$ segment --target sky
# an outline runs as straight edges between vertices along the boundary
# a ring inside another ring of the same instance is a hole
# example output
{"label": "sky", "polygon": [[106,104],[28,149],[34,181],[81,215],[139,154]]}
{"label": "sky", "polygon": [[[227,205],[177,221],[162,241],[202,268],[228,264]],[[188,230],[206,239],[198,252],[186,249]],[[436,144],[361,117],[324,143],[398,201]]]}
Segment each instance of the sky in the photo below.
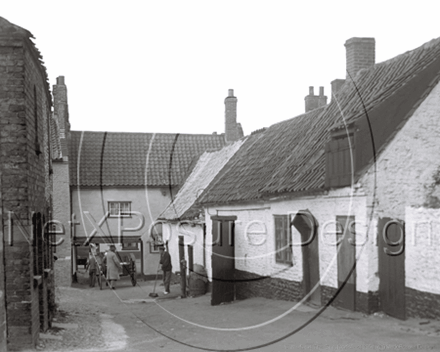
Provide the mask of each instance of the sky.
{"label": "sky", "polygon": [[313,85],[316,95],[321,85],[330,102],[331,95],[330,82],[338,78],[345,78],[345,40],[354,37],[374,37],[376,41],[376,62],[385,61],[440,36],[436,1],[351,1],[224,0],[220,1],[198,0],[150,0],[104,1],[16,0],[1,2],[0,16],[32,32],[47,68],[51,87],[59,76],[64,76],[68,91],[70,123],[72,130],[174,133],[224,133],[224,100],[231,88],[238,99],[237,121],[241,123],[245,134],[304,113],[304,99]]}

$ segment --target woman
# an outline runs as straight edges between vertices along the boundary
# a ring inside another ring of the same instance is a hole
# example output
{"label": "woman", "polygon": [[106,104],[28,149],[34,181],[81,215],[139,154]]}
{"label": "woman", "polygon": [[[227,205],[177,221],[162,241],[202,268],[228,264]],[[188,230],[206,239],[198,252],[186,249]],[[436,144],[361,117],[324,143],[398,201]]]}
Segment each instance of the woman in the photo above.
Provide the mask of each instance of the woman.
{"label": "woman", "polygon": [[116,251],[116,247],[114,245],[110,245],[110,250],[107,254],[106,258],[107,276],[107,280],[109,281],[109,285],[111,289],[115,289],[114,285],[114,281],[119,280],[120,276],[119,275],[119,270],[123,268],[122,267],[119,259],[115,252]]}

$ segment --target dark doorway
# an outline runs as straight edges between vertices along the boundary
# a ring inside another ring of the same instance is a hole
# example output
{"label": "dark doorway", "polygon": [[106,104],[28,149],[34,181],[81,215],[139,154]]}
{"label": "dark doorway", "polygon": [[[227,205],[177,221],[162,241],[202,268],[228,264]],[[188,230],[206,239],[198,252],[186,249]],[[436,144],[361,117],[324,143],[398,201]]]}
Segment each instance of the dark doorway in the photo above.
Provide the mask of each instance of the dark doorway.
{"label": "dark doorway", "polygon": [[354,216],[336,216],[337,238],[339,242],[337,246],[338,253],[337,256],[338,278],[338,288],[342,288],[342,289],[335,299],[335,306],[353,311],[355,310],[356,282],[356,277],[355,262],[356,258],[355,235],[355,220]]}
{"label": "dark doorway", "polygon": [[212,288],[211,305],[217,305],[226,302],[232,302],[235,298],[235,287],[234,278],[235,262],[234,239],[234,229],[236,217],[211,216],[212,224],[212,243]]}
{"label": "dark doorway", "polygon": [[405,264],[405,231],[403,221],[387,218],[380,218],[378,226],[379,274],[380,283],[379,290],[380,301],[383,312],[393,317],[405,320],[405,272],[404,268]]}
{"label": "dark doorway", "polygon": [[320,283],[319,260],[319,240],[317,234],[317,222],[313,215],[307,210],[300,210],[295,216],[292,221],[292,225],[296,228],[301,235],[301,239],[303,262],[303,282],[305,295],[310,294],[308,301],[316,305],[321,305],[321,290]]}

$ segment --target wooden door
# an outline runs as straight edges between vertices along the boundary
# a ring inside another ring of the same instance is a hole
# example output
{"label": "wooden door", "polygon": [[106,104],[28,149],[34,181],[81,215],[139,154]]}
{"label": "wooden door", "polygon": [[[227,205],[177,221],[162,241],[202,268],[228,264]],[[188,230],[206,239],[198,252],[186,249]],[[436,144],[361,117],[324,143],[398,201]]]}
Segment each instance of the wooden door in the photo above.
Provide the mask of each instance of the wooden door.
{"label": "wooden door", "polygon": [[354,216],[337,216],[336,219],[339,244],[337,246],[338,252],[337,256],[338,278],[338,287],[340,291],[335,300],[335,305],[342,308],[354,311],[355,309],[356,283],[356,274],[355,265],[356,258],[355,235],[355,220]]}
{"label": "wooden door", "polygon": [[235,285],[234,278],[235,262],[234,239],[234,228],[236,217],[230,217],[214,216],[211,217],[212,223],[213,246],[212,247],[212,288],[211,305],[217,305],[226,302],[232,302],[235,298]]}
{"label": "wooden door", "polygon": [[319,260],[319,240],[317,234],[317,223],[313,215],[307,210],[301,210],[295,216],[292,221],[292,225],[296,228],[301,235],[302,252],[303,260],[303,282],[305,295],[310,294],[308,301],[317,305],[321,305],[321,290],[320,283]]}
{"label": "wooden door", "polygon": [[379,274],[380,283],[379,286],[379,294],[382,311],[387,314],[398,319],[405,319],[405,255],[404,251],[405,245],[405,238],[404,225],[403,221],[398,220],[394,220],[390,218],[380,218],[378,226]]}

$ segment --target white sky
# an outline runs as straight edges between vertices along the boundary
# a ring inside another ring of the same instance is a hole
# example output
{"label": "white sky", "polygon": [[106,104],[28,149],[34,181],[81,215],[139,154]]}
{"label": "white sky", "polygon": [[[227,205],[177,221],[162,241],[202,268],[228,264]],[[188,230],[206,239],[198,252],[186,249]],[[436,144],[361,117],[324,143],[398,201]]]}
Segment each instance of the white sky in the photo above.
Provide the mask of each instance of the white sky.
{"label": "white sky", "polygon": [[117,1],[3,0],[0,9],[0,16],[32,32],[36,38],[36,45],[42,53],[52,86],[60,74],[65,76],[68,93],[71,126],[75,130],[188,133],[224,133],[224,100],[230,87],[238,98],[238,119],[246,135],[255,130],[304,113],[304,98],[308,93],[308,86],[315,86],[315,95],[323,85],[330,102],[330,82],[337,78],[345,78],[345,41],[352,37],[376,37],[376,62],[380,62],[417,47],[440,35],[437,1],[352,1],[311,1],[243,0],[199,1],[185,0],[175,1],[159,0]]}

